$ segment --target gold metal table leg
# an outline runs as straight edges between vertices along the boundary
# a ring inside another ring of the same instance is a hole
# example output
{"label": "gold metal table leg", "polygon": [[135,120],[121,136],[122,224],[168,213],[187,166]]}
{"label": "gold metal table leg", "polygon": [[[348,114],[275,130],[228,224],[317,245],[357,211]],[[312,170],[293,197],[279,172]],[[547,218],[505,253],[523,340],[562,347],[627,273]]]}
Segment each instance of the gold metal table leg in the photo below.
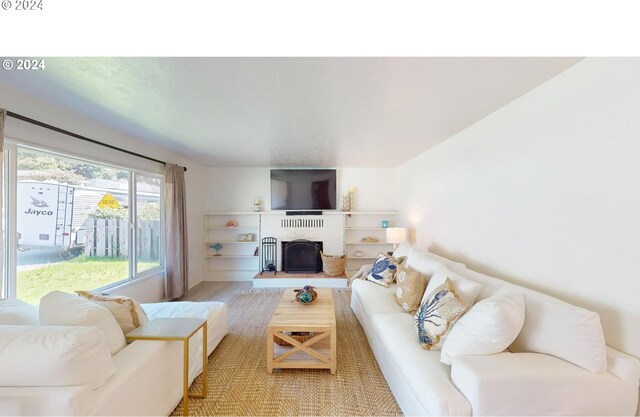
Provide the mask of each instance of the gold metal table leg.
{"label": "gold metal table leg", "polygon": [[188,404],[189,399],[188,386],[188,381],[189,359],[189,340],[185,338],[183,347],[184,351],[183,360],[183,415],[187,417],[189,413]]}

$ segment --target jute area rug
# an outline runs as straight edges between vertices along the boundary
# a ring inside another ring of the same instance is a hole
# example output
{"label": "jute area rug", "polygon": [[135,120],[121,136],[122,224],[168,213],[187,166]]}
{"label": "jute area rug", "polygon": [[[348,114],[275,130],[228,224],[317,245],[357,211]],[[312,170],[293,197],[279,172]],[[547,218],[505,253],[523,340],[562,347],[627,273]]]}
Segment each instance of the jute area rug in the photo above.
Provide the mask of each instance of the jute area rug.
{"label": "jute area rug", "polygon": [[[275,370],[271,375],[266,372],[266,328],[282,294],[282,290],[247,290],[238,293],[233,301],[229,303],[229,332],[209,358],[208,371],[208,393],[205,399],[192,398],[189,403],[190,415],[243,416],[403,416],[377,364],[364,333],[350,307],[350,290],[334,290],[334,301],[337,323],[337,372],[334,376],[327,370]],[[198,392],[201,386],[201,377],[197,378],[192,389]],[[171,415],[178,416],[182,414],[182,402]]]}

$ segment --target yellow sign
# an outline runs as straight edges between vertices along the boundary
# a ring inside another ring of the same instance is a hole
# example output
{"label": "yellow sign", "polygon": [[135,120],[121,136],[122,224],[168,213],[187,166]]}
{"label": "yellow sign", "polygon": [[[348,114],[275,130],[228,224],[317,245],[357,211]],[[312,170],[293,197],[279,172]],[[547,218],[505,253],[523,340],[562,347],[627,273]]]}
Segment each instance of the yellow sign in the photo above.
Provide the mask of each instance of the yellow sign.
{"label": "yellow sign", "polygon": [[113,197],[111,193],[107,193],[101,200],[98,204],[99,209],[100,208],[110,208],[115,209],[120,208],[120,205],[117,200]]}

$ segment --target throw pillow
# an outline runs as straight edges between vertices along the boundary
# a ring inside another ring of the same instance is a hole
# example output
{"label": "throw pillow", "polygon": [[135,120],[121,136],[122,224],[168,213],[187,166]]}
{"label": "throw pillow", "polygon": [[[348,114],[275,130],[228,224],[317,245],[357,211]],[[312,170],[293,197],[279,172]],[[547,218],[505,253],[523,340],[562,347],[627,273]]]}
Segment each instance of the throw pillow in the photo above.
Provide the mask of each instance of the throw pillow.
{"label": "throw pillow", "polygon": [[348,280],[347,285],[350,288],[354,280],[358,279],[367,280],[367,277],[371,269],[372,265],[364,265]]}
{"label": "throw pillow", "polygon": [[435,272],[429,281],[425,294],[429,294],[434,291],[435,288],[443,284],[448,277],[451,280],[457,297],[462,301],[468,310],[474,303],[482,287],[479,283],[472,281],[452,272],[445,265],[441,265],[436,268]]}
{"label": "throw pillow", "polygon": [[45,295],[41,298],[39,312],[41,325],[80,326],[92,326],[96,327],[102,331],[107,341],[111,355],[114,355],[126,346],[126,342],[124,334],[118,323],[109,310],[104,307],[87,300],[76,295],[55,291]]}
{"label": "throw pillow", "polygon": [[19,300],[13,299],[0,299],[0,325],[38,325],[39,323],[38,311],[37,307]]}
{"label": "throw pillow", "polygon": [[367,280],[374,282],[385,287],[387,287],[394,281],[396,272],[399,264],[400,264],[406,259],[403,257],[397,258],[384,254],[380,253],[374,263],[367,277]]}
{"label": "throw pillow", "polygon": [[406,313],[415,314],[419,306],[427,285],[427,280],[425,276],[419,272],[400,266],[396,274],[397,285],[395,298],[397,303],[402,306]]}
{"label": "throw pillow", "polygon": [[423,348],[427,350],[432,350],[439,349],[444,341],[448,331],[459,317],[465,312],[466,308],[463,302],[459,300],[456,294],[451,280],[447,277],[444,283],[435,288],[432,293],[426,293],[414,318],[419,341]]}
{"label": "throw pillow", "polygon": [[79,296],[108,309],[117,321],[125,335],[130,332],[143,325],[148,321],[146,314],[138,302],[128,297],[122,296],[106,296],[98,295],[85,291],[75,291]]}
{"label": "throw pillow", "polygon": [[492,296],[475,304],[454,326],[447,337],[442,347],[441,358],[442,362],[450,365],[452,358],[463,355],[487,355],[502,352],[515,340],[523,326],[525,317],[525,300],[523,294],[513,293],[505,293]]}

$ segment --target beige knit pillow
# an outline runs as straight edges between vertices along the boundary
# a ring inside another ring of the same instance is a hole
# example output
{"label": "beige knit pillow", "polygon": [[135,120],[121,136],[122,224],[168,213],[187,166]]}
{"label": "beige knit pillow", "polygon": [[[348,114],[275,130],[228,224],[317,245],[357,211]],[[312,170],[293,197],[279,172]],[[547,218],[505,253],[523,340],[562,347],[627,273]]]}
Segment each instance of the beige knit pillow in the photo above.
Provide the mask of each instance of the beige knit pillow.
{"label": "beige knit pillow", "polygon": [[104,307],[110,311],[122,329],[125,335],[146,323],[148,319],[146,314],[138,302],[128,297],[122,296],[106,296],[98,295],[85,291],[75,291],[79,296]]}
{"label": "beige knit pillow", "polygon": [[395,298],[397,303],[408,313],[415,314],[419,307],[427,285],[427,279],[422,273],[406,268],[399,266],[396,275],[396,279],[397,285]]}

